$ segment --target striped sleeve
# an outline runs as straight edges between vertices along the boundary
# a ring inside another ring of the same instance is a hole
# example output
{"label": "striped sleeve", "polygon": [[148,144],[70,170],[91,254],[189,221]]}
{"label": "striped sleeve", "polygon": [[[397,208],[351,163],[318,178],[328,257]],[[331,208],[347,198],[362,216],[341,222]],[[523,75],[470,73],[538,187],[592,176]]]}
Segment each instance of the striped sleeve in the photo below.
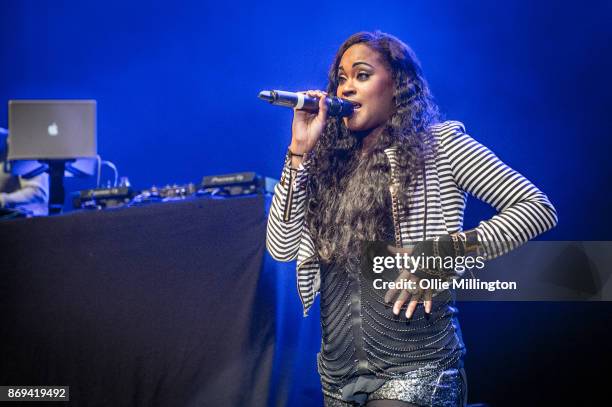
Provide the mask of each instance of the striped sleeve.
{"label": "striped sleeve", "polygon": [[304,222],[305,204],[307,199],[306,183],[308,175],[308,160],[304,161],[297,170],[290,167],[290,157],[286,156],[280,181],[275,187],[272,201],[268,217],[266,243],[266,247],[273,258],[279,261],[291,261],[297,258]]}
{"label": "striped sleeve", "polygon": [[476,228],[480,242],[485,252],[485,258],[490,259],[503,255],[555,226],[558,220],[556,211],[546,195],[524,177],[501,161],[494,153],[465,133],[465,129],[460,122],[452,122],[451,130],[441,133],[441,143],[449,158],[454,178],[459,188],[494,207],[498,213],[488,220],[481,221]]}

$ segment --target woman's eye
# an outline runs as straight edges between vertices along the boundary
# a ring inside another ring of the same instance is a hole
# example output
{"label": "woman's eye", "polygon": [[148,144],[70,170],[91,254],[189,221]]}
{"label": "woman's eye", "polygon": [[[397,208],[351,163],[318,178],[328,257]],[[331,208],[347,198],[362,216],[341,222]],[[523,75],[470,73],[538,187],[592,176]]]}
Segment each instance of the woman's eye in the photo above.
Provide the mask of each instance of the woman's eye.
{"label": "woman's eye", "polygon": [[339,77],[338,79],[338,83],[341,84],[345,82],[343,81],[347,80],[343,77]]}
{"label": "woman's eye", "polygon": [[365,80],[369,78],[370,75],[367,73],[362,72],[357,75],[357,78],[361,80]]}

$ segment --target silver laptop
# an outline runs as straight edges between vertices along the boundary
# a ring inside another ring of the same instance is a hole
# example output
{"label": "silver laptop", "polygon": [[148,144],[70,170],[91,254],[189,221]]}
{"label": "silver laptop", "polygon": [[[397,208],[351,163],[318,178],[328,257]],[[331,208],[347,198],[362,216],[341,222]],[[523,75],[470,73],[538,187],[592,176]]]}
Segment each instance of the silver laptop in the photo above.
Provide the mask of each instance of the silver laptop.
{"label": "silver laptop", "polygon": [[8,160],[70,159],[75,158],[95,158],[97,154],[96,119],[96,100],[10,100],[9,105],[9,119]]}

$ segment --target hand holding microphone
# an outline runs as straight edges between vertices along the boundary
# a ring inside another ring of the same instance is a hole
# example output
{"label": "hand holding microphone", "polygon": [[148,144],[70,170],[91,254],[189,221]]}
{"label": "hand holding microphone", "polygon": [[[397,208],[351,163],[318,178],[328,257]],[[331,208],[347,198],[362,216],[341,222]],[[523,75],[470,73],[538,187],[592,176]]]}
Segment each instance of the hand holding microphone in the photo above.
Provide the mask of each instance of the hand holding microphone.
{"label": "hand holding microphone", "polygon": [[[325,124],[328,115],[337,116],[350,116],[353,112],[353,105],[350,101],[336,97],[328,97],[326,92],[318,90],[311,90],[304,92],[289,92],[275,90],[260,92],[259,97],[264,100],[276,105],[294,108],[294,116],[292,126],[292,138],[290,149],[292,153],[301,155],[307,153],[312,150],[323,131]],[[294,157],[294,168],[302,161],[296,159],[299,157]]]}
{"label": "hand holding microphone", "polygon": [[[291,152],[295,154],[305,154],[311,151],[320,137],[324,129],[328,113],[328,108],[325,102],[326,93],[319,90],[310,90],[304,93],[304,94],[310,97],[314,97],[318,98],[318,112],[311,112],[304,110],[294,109],[294,113],[292,125],[292,139],[289,147]],[[297,161],[298,166],[301,160]]]}

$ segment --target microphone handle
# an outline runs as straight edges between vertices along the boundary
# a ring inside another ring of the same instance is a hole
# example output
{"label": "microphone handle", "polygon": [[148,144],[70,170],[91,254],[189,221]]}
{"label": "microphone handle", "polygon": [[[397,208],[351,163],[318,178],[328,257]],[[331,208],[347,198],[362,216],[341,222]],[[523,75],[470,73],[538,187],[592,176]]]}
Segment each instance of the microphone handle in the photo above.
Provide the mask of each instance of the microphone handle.
{"label": "microphone handle", "polygon": [[318,99],[310,97],[304,94],[297,93],[278,90],[274,90],[269,92],[273,98],[272,104],[294,108],[300,110],[304,110],[309,112],[314,113],[318,112]]}

